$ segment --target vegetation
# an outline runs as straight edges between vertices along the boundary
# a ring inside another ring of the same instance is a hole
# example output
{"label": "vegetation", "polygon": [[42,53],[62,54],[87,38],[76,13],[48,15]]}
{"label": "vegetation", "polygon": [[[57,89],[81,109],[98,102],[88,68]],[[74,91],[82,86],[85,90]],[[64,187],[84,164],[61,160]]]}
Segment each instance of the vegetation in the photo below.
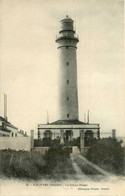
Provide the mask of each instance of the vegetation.
{"label": "vegetation", "polygon": [[34,140],[34,146],[37,147],[49,147],[54,145],[54,143],[57,147],[59,145],[60,141],[59,139],[55,139],[53,140],[50,138],[44,138],[42,139],[38,139]]}
{"label": "vegetation", "polygon": [[[37,147],[49,147],[55,145],[56,145],[56,146],[60,144],[60,139],[53,139],[53,140],[50,138],[45,138],[41,139],[38,139],[34,140],[34,146]],[[76,138],[72,138],[74,139],[71,141],[65,141],[65,146],[76,146],[80,147],[80,137]]]}
{"label": "vegetation", "polygon": [[[36,179],[46,178],[58,180],[68,178],[73,176],[69,174],[75,174],[74,168],[73,168],[71,159],[70,158],[71,147],[69,147],[69,143],[65,143],[65,145],[60,145],[59,140],[55,140],[50,142],[47,139],[43,144],[49,143],[49,149],[44,156],[37,152],[33,152],[8,150],[4,150],[0,151],[0,172],[2,176],[12,177],[25,179],[25,178],[29,179],[33,179],[38,180]],[[109,138],[104,138],[99,140],[94,139],[86,155],[86,158],[91,161],[108,171],[114,173],[118,175],[124,175],[124,149],[121,145],[121,142],[119,142],[115,139]],[[82,164],[78,158],[75,160],[85,174],[88,175],[97,174],[97,171],[91,168],[86,165]],[[79,145],[79,138],[75,139],[77,140],[73,140],[73,144]]]}
{"label": "vegetation", "polygon": [[124,173],[124,149],[121,145],[121,142],[117,141],[116,139],[110,138],[105,138],[98,140],[94,139],[90,148],[87,153],[86,158],[91,161],[98,165],[104,169],[112,173],[114,173],[118,175],[123,175]]}
{"label": "vegetation", "polygon": [[48,173],[51,173],[51,176],[49,176],[57,179],[64,178],[70,177],[69,176],[69,174],[74,174],[75,172],[73,167],[72,164],[70,157],[70,148],[65,146],[63,146],[59,144],[58,146],[55,144],[53,144],[50,149],[46,152],[45,156],[46,164],[47,165],[46,169]]}
{"label": "vegetation", "polygon": [[81,159],[78,157],[74,159],[76,160],[75,161],[81,169],[84,174],[87,175],[95,175],[102,174],[100,172],[95,169],[96,168],[89,166],[91,165],[88,166],[87,164],[83,163]]}
{"label": "vegetation", "polygon": [[43,178],[47,178],[60,179],[69,177],[66,175],[74,173],[74,170],[72,166],[71,161],[69,158],[69,149],[60,145],[52,145],[43,157],[39,152],[15,151],[13,150],[4,150],[0,151],[0,172],[2,176],[13,177],[25,179],[25,178],[30,179],[35,179],[35,180]]}
{"label": "vegetation", "polygon": [[42,173],[43,175],[45,174],[44,170],[45,166],[45,161],[43,157],[38,153],[34,152],[21,151],[7,150],[4,150],[0,151],[0,173],[8,177],[29,178],[27,179],[39,179]]}
{"label": "vegetation", "polygon": [[72,138],[74,139],[71,141],[65,141],[65,145],[68,146],[78,146],[79,149],[80,147],[80,137],[76,138]]}

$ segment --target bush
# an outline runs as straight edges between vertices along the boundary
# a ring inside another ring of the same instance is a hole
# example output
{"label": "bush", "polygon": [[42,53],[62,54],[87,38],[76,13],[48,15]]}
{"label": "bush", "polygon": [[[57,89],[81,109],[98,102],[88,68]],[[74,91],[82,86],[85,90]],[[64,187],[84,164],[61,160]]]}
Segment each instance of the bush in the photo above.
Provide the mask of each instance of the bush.
{"label": "bush", "polygon": [[72,138],[74,139],[71,141],[65,141],[65,145],[68,146],[78,146],[79,149],[80,147],[80,137],[76,138]]}
{"label": "bush", "polygon": [[9,177],[13,177],[25,179],[25,178],[30,179],[34,179],[36,180],[41,178],[48,178],[59,179],[66,178],[68,173],[69,174],[74,173],[74,169],[73,169],[71,161],[69,157],[70,153],[70,149],[68,148],[55,143],[53,143],[50,148],[43,157],[39,152],[15,151],[13,150],[4,150],[0,151],[0,171],[1,175]]}
{"label": "bush", "polygon": [[0,166],[1,164],[0,170],[1,174],[6,176],[9,177],[15,177],[32,179],[36,179],[40,178],[41,175],[44,175],[45,162],[44,158],[39,154],[41,153],[23,151],[5,150],[1,151],[0,152]]}
{"label": "bush", "polygon": [[58,145],[60,142],[60,140],[59,139],[55,139],[53,140],[50,138],[44,138],[41,140],[42,139],[38,139],[34,140],[34,146],[37,147],[49,147],[53,145],[54,144]]}
{"label": "bush", "polygon": [[63,146],[59,144],[58,145],[55,144],[51,145],[50,149],[46,152],[45,156],[46,164],[46,169],[50,175],[56,179],[65,178],[67,178],[67,174],[71,174],[75,173],[74,169],[73,168],[72,163],[70,159],[70,148],[69,148],[65,146]]}
{"label": "bush", "polygon": [[98,140],[94,139],[90,148],[87,153],[86,157],[91,161],[100,166],[104,169],[105,169],[113,173],[122,175],[124,172],[124,149],[125,148],[121,147],[121,142],[117,141],[116,139],[110,138],[105,138]]}

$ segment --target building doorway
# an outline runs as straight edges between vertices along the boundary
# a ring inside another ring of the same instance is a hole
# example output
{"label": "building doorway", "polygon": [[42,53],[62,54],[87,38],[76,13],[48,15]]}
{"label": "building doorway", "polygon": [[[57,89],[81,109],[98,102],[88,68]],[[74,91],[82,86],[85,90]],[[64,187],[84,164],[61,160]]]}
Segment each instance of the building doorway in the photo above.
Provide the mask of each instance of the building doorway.
{"label": "building doorway", "polygon": [[72,137],[73,135],[72,130],[66,130],[66,136],[65,134],[66,141],[72,141]]}

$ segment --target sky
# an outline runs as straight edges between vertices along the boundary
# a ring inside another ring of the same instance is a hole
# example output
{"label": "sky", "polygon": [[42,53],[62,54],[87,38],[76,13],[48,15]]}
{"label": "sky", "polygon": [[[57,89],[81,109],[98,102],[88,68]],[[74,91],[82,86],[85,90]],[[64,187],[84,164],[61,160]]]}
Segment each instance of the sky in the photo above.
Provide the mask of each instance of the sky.
{"label": "sky", "polygon": [[3,101],[4,93],[7,94],[8,102],[8,120],[20,129],[28,132],[32,129],[37,130],[37,124],[47,122],[47,110],[49,114],[49,121],[52,122],[58,120],[58,78],[59,70],[58,68],[59,62],[57,46],[55,39],[60,29],[60,20],[69,15],[75,22],[76,33],[79,35],[79,40],[77,52],[78,88],[79,108],[79,120],[84,121],[84,115],[89,109],[90,117],[90,123],[100,123],[101,132],[109,132],[113,129],[117,129],[117,136],[125,135],[125,109],[124,105],[125,95],[124,91],[125,81],[124,74],[125,71],[123,61],[123,28],[124,30],[123,0],[59,0],[61,1],[53,0],[1,0],[0,3],[0,76],[0,115],[3,116]]}

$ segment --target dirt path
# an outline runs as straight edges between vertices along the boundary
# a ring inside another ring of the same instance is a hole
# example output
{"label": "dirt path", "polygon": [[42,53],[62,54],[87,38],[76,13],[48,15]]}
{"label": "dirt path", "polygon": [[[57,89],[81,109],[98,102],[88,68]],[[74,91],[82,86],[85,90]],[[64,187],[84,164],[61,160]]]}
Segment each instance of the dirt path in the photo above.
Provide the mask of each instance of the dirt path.
{"label": "dirt path", "polygon": [[109,177],[113,177],[115,176],[111,174],[106,171],[105,171],[98,166],[89,161],[84,157],[78,154],[79,155],[75,154],[71,154],[70,157],[72,161],[72,164],[76,172],[76,177],[79,179],[87,179],[85,180],[91,179],[96,180],[98,181],[104,179],[102,180],[109,178]]}
{"label": "dirt path", "polygon": [[72,161],[72,164],[77,174],[77,175],[81,175],[82,171],[78,165],[74,160],[74,158],[72,154],[71,153],[70,157]]}
{"label": "dirt path", "polygon": [[75,162],[73,154],[70,154],[70,157],[72,161],[72,165],[73,165],[75,172],[76,170],[75,178],[80,179],[78,180],[84,179],[82,178],[89,179],[87,177],[83,172],[76,162]]}
{"label": "dirt path", "polygon": [[94,168],[96,170],[101,174],[107,177],[112,176],[110,175],[114,176],[112,174],[104,170],[98,166],[93,163],[89,161],[84,157],[80,155],[77,156],[81,159],[82,162],[89,166]]}

